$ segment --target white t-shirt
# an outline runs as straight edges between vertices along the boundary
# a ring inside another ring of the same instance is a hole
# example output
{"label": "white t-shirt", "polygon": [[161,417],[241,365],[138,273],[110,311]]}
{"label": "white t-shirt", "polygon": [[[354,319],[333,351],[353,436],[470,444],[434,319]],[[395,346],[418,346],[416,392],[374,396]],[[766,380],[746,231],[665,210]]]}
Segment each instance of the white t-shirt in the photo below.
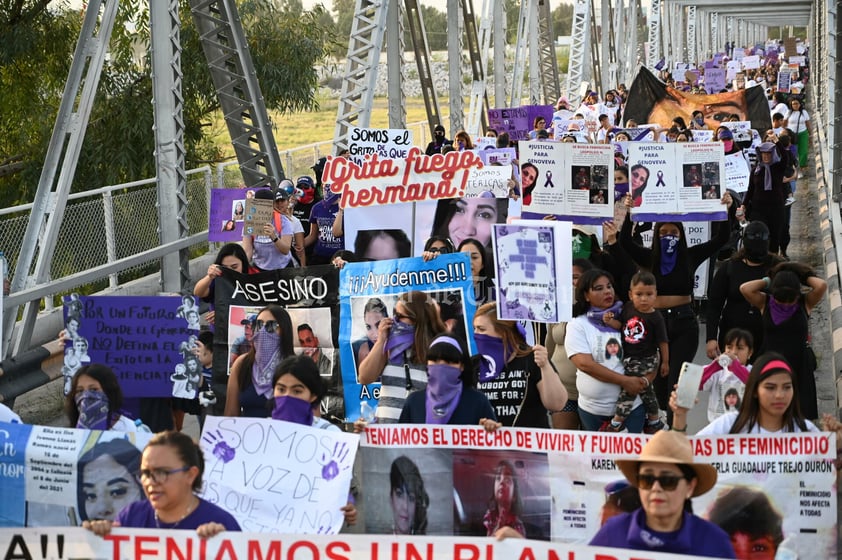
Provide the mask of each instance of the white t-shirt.
{"label": "white t-shirt", "polygon": [[[568,325],[564,343],[569,357],[578,354],[590,354],[594,361],[620,374],[625,374],[621,360],[613,360],[606,356],[606,346],[609,340],[614,339],[617,344],[621,344],[622,336],[618,331],[604,332],[592,325],[584,314],[573,319]],[[600,416],[613,416],[621,386],[603,382],[580,370],[576,371],[576,387],[579,394],[578,399],[578,406],[589,413]],[[641,404],[641,399],[637,397],[634,404],[635,408]]]}
{"label": "white t-shirt", "polygon": [[[721,416],[697,433],[696,435],[728,435],[738,415],[738,412],[730,412]],[[785,433],[785,430],[780,430],[776,432],[772,432],[765,430],[756,423],[750,432],[743,431],[740,433],[763,434]],[[805,420],[807,427],[807,431],[812,432],[818,432],[820,431],[810,420]],[[796,426],[796,433],[802,431]]]}
{"label": "white t-shirt", "polygon": [[787,122],[787,127],[791,129],[796,134],[807,130],[807,123],[810,119],[808,112],[802,108],[801,111],[790,111],[786,116]]}

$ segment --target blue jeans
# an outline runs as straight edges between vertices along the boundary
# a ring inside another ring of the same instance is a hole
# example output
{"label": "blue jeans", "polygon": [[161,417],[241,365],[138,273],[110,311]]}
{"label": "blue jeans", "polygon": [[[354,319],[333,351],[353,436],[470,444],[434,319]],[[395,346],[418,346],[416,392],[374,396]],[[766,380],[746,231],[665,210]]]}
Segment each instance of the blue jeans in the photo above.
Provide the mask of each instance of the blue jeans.
{"label": "blue jeans", "polygon": [[[613,419],[613,415],[603,416],[593,414],[586,411],[580,406],[578,412],[581,424],[583,429],[589,431],[598,431],[604,422]],[[642,433],[645,420],[644,406],[640,405],[632,410],[625,422],[625,426],[630,433]]]}

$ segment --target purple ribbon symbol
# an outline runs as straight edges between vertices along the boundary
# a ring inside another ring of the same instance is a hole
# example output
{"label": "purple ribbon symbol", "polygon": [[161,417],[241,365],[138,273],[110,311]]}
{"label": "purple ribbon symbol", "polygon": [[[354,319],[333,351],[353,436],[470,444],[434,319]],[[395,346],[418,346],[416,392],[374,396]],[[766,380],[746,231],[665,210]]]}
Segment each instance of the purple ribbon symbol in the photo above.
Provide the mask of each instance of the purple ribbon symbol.
{"label": "purple ribbon symbol", "polygon": [[546,188],[554,188],[554,185],[552,181],[552,171],[548,170],[546,172],[546,180],[544,186]]}
{"label": "purple ribbon symbol", "polygon": [[662,170],[657,171],[657,180],[656,187],[665,186],[664,174]]}

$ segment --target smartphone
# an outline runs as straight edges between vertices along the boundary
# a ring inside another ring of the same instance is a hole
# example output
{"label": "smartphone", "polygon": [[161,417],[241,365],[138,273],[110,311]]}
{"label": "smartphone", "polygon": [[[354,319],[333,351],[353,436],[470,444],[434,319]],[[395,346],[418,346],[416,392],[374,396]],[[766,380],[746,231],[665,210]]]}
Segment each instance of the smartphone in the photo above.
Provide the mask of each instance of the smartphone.
{"label": "smartphone", "polygon": [[681,368],[676,390],[677,402],[679,407],[690,409],[694,407],[700,384],[703,372],[703,367],[699,365],[687,362],[684,362]]}

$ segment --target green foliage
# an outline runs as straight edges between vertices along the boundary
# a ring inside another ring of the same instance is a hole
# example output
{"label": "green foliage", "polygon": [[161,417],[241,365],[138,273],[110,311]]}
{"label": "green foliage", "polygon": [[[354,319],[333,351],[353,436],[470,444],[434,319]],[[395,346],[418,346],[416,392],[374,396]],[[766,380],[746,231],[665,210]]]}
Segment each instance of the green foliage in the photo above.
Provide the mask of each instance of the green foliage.
{"label": "green foliage", "polygon": [[557,36],[569,36],[572,32],[572,25],[574,9],[573,4],[559,3],[551,13],[553,42]]}

